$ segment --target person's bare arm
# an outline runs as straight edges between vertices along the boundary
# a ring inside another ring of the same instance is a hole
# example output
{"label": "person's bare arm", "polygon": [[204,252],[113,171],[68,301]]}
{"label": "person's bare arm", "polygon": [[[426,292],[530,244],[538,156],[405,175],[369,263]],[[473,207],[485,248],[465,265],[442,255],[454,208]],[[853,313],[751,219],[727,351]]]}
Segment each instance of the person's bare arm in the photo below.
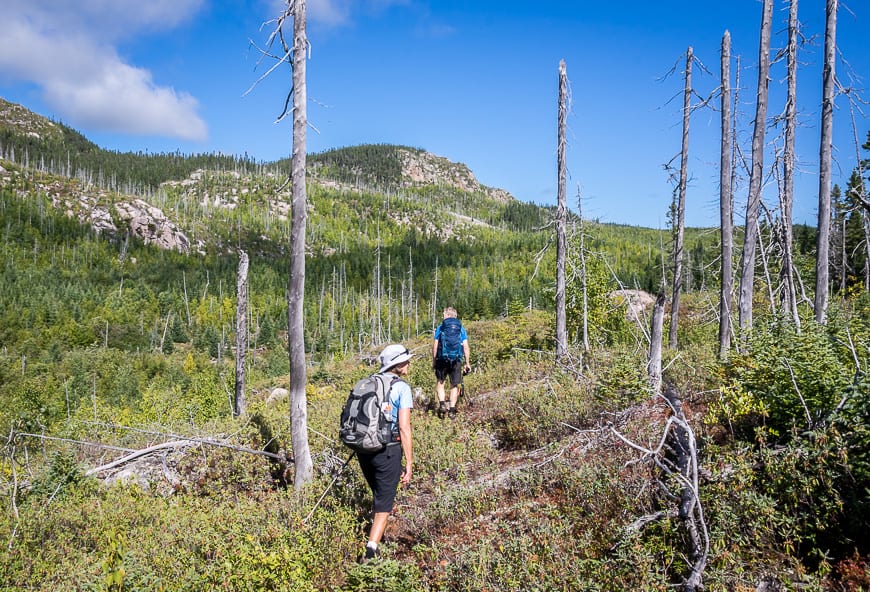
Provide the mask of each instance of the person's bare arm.
{"label": "person's bare arm", "polygon": [[410,482],[412,474],[413,456],[413,448],[410,418],[411,408],[399,408],[398,418],[400,439],[405,461],[405,466],[401,478],[401,482],[406,485]]}

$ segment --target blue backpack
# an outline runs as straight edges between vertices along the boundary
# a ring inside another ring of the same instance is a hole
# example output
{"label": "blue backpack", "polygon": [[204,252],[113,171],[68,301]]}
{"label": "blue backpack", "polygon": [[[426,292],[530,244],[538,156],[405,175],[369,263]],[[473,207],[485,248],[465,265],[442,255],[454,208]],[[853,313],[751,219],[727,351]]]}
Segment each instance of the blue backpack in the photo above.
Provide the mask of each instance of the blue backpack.
{"label": "blue backpack", "polygon": [[438,358],[453,361],[459,360],[463,358],[463,350],[461,337],[462,325],[458,319],[450,317],[443,320],[440,329]]}

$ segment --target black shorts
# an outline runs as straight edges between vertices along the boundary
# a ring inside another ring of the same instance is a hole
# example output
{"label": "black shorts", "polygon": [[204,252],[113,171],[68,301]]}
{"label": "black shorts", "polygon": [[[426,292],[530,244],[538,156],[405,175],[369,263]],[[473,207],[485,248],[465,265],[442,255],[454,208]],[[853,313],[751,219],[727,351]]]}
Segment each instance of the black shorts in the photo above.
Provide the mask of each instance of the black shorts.
{"label": "black shorts", "polygon": [[400,478],[403,470],[402,463],[403,452],[400,443],[394,443],[386,446],[383,450],[373,454],[359,453],[357,455],[362,472],[373,494],[373,512],[378,513],[392,511]]}
{"label": "black shorts", "polygon": [[464,365],[463,359],[454,360],[450,360],[442,358],[436,358],[434,365],[435,376],[438,382],[444,382],[449,375],[451,386],[458,386],[462,381],[462,372]]}

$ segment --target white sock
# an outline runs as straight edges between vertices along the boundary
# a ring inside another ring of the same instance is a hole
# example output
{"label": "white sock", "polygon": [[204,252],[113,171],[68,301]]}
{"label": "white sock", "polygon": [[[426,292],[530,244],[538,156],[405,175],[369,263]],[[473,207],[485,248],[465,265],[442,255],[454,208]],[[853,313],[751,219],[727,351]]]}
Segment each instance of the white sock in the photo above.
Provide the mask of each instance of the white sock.
{"label": "white sock", "polygon": [[378,546],[378,545],[376,542],[372,541],[368,541],[366,546],[374,550],[377,550]]}

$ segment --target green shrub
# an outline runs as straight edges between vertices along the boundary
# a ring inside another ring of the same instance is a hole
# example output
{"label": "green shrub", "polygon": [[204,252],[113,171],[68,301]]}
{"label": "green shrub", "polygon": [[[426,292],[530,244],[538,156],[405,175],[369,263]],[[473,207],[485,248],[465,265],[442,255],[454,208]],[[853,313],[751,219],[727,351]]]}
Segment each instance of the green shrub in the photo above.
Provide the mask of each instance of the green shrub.
{"label": "green shrub", "polygon": [[83,471],[72,454],[68,452],[56,451],[51,454],[44,472],[36,477],[26,497],[31,502],[50,500],[65,495],[67,491],[83,482],[84,478]]}
{"label": "green shrub", "polygon": [[515,388],[501,395],[506,399],[503,404],[495,407],[492,414],[491,423],[501,446],[509,449],[538,447],[587,424],[589,414],[592,410],[590,398],[583,385],[578,384],[566,375],[556,375],[547,380],[540,380],[535,382],[519,383]]}
{"label": "green shrub", "polygon": [[416,566],[390,559],[380,559],[364,564],[354,566],[349,569],[345,583],[338,589],[342,592],[368,592],[376,590],[380,592],[420,592],[427,589],[423,585],[420,571]]}
{"label": "green shrub", "polygon": [[821,424],[837,406],[849,382],[850,370],[843,364],[834,344],[822,327],[813,324],[807,325],[798,333],[791,324],[775,322],[755,329],[744,353],[730,357],[728,364],[728,373],[742,389],[762,402],[767,412],[766,426],[771,434],[787,440],[794,427],[804,430],[810,430]]}

